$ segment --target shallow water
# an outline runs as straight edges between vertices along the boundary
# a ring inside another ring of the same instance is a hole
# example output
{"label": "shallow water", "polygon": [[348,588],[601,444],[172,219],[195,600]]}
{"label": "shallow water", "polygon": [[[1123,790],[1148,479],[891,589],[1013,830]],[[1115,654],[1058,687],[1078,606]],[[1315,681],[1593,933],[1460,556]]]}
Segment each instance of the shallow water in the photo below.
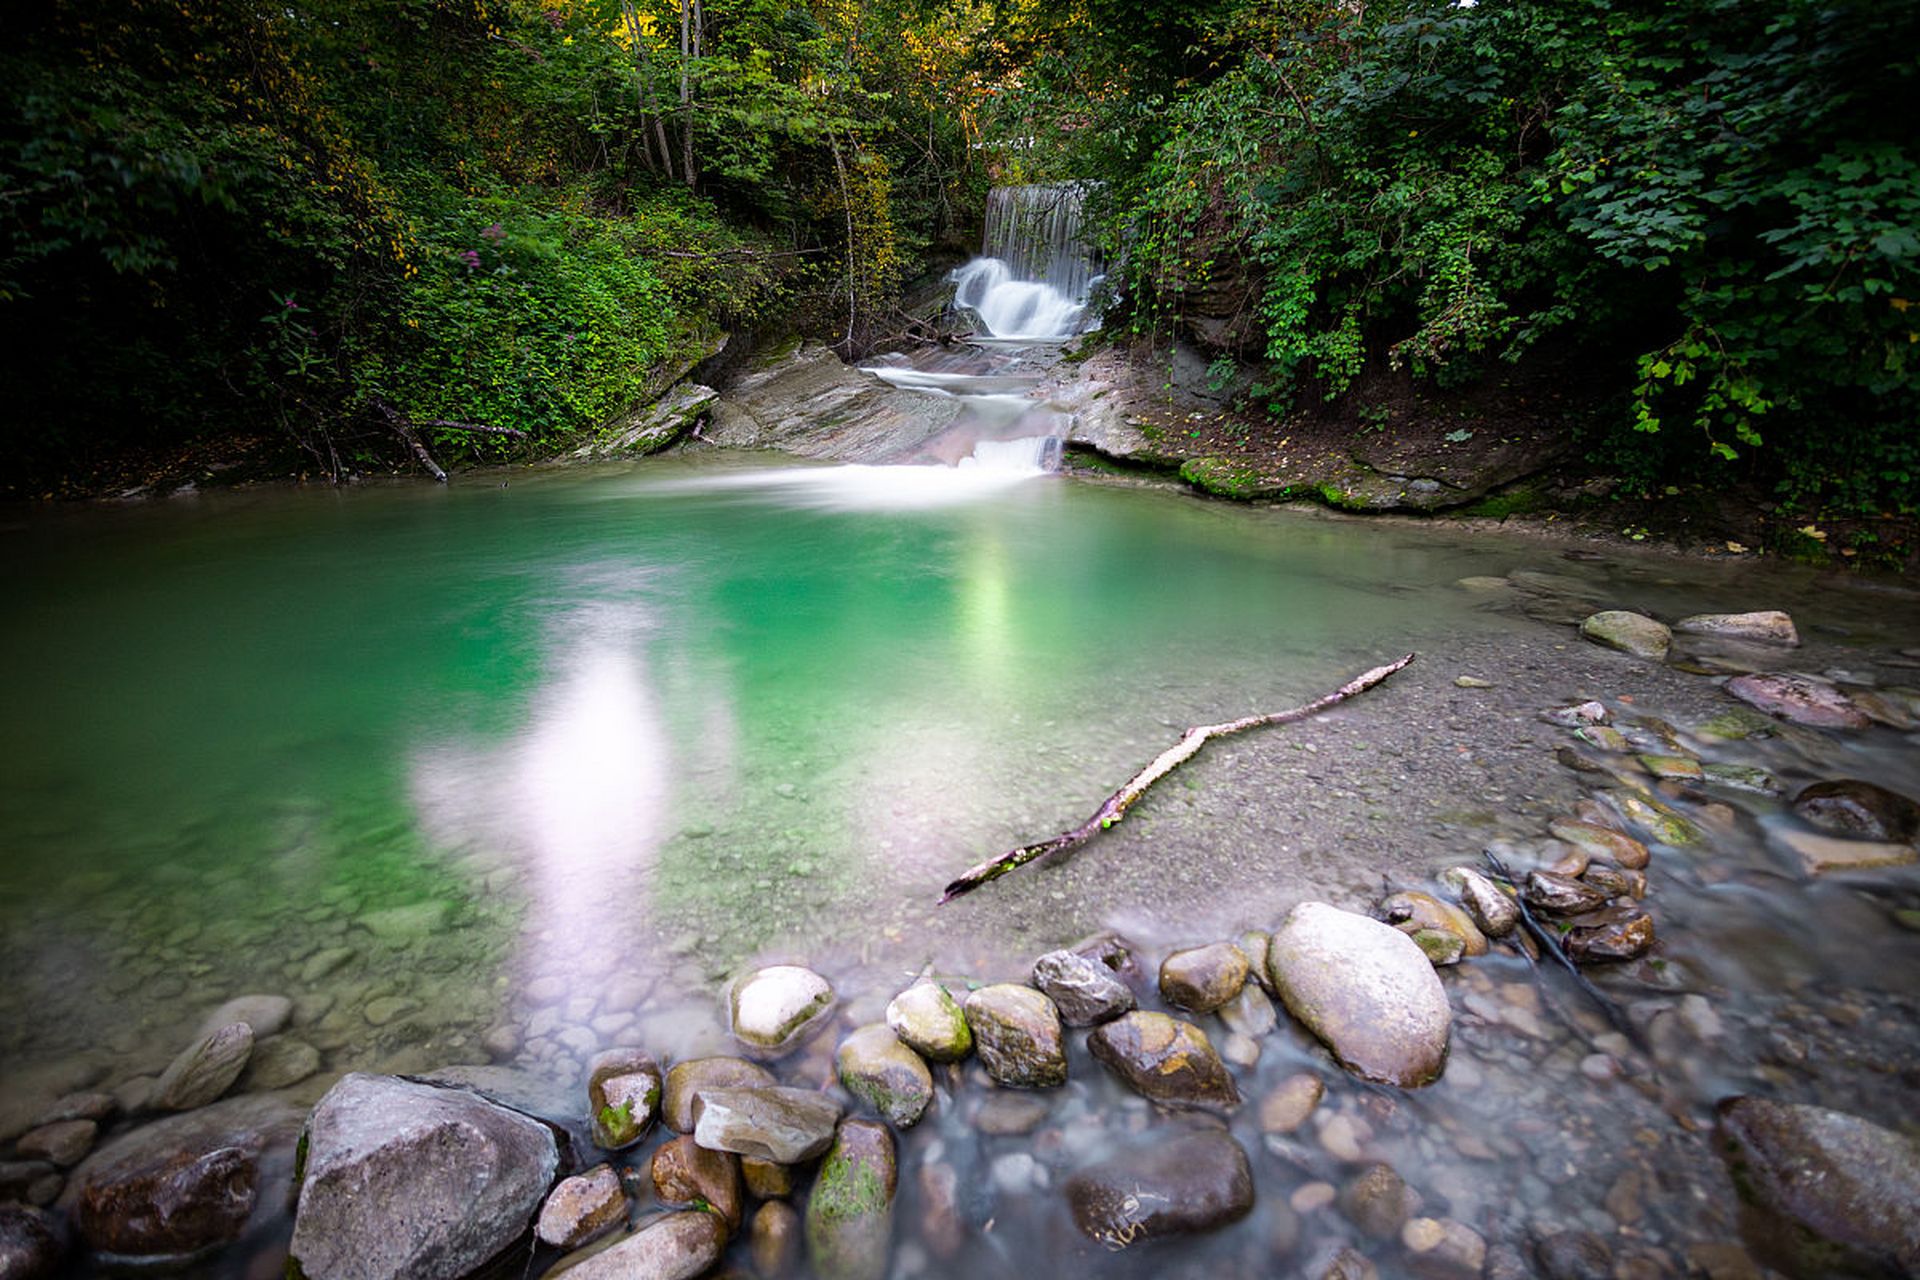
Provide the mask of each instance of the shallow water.
{"label": "shallow water", "polygon": [[[718,988],[752,958],[803,959],[834,978],[863,1022],[920,966],[984,980],[1020,976],[1033,956],[1103,924],[1123,926],[1154,962],[1167,946],[1267,925],[1307,891],[1361,908],[1384,872],[1409,885],[1496,838],[1523,839],[1578,794],[1532,711],[1579,694],[1688,724],[1727,701],[1704,677],[1635,665],[1454,581],[1530,565],[1566,577],[1565,591],[1663,612],[1789,604],[1812,643],[1797,657],[1903,682],[1897,649],[1920,635],[1911,594],[1825,586],[1796,573],[1565,561],[1538,543],[1249,510],[1012,470],[794,467],[709,455],[606,468],[502,473],[453,485],[212,496],[135,508],[16,512],[4,538],[0,790],[0,1077],[79,1056],[103,1087],[163,1067],[214,1003],[253,990],[295,997],[295,1033],[322,1050],[325,1070],[415,1071],[487,1058],[482,1037],[509,1028],[515,1047],[491,1055],[566,1080],[601,1045],[641,1042],[665,1059],[726,1050]],[[1626,1238],[1668,1258],[1731,1232],[1727,1198],[1696,1130],[1715,1096],[1754,1087],[1880,1114],[1911,1101],[1916,939],[1889,920],[1916,892],[1904,871],[1841,884],[1804,882],[1772,837],[1788,820],[1771,800],[1728,799],[1709,854],[1660,854],[1654,872],[1663,965],[1609,978],[1652,1034],[1656,1055],[1606,1084],[1577,1071],[1607,1029],[1564,987],[1542,1008],[1522,959],[1487,959],[1448,974],[1460,1022],[1447,1078],[1415,1095],[1356,1088],[1284,1025],[1240,1082],[1249,1099],[1292,1070],[1317,1069],[1331,1085],[1327,1107],[1445,1211],[1496,1239],[1544,1222],[1618,1232],[1607,1198],[1627,1169],[1656,1168]],[[1105,1269],[1115,1260],[1072,1233],[1048,1185],[1125,1135],[1164,1123],[1079,1051],[1038,1138],[980,1138],[968,1124],[980,1090],[962,1083],[904,1149],[900,1272],[1030,1273],[1036,1247],[1066,1273]],[[1313,725],[1218,749],[1095,849],[936,912],[939,886],[974,860],[1069,825],[1186,726],[1295,704],[1410,648],[1424,657],[1392,690]],[[1232,1124],[1255,1157],[1260,1210],[1207,1241],[1144,1252],[1146,1270],[1250,1273],[1358,1238],[1337,1216],[1284,1208],[1300,1185],[1352,1172],[1338,1140],[1263,1140],[1251,1105]],[[1801,782],[1840,773],[1920,791],[1912,737],[1879,727],[1848,739],[1807,733],[1705,748]],[[913,1170],[932,1157],[960,1168],[971,1232],[962,1261],[930,1257],[916,1236]],[[1686,994],[1711,996],[1721,1029],[1707,1036],[1679,1013]],[[809,1083],[830,1075],[825,1041],[784,1070]],[[1500,677],[1487,695],[1453,686],[1459,671]]]}

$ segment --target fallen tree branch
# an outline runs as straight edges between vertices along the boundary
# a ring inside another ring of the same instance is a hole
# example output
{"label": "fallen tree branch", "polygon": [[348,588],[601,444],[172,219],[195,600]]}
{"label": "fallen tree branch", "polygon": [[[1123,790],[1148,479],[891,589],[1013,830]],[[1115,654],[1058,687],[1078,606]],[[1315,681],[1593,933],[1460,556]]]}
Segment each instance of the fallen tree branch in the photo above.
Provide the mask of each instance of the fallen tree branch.
{"label": "fallen tree branch", "polygon": [[946,886],[940,900],[942,904],[1038,859],[1078,847],[1103,830],[1119,822],[1150,786],[1196,754],[1208,740],[1261,727],[1289,723],[1309,718],[1384,681],[1413,661],[1416,655],[1410,653],[1391,663],[1369,670],[1334,691],[1305,705],[1274,713],[1252,716],[1224,723],[1188,728],[1179,740],[1108,797],[1091,817],[1075,828],[1040,843],[1018,847],[974,867]]}
{"label": "fallen tree branch", "polygon": [[[1645,1036],[1621,1007],[1604,993],[1583,973],[1556,936],[1537,919],[1525,900],[1522,883],[1494,853],[1483,850],[1483,857],[1493,873],[1512,887],[1520,921],[1526,932],[1549,955],[1568,971],[1577,987],[1604,1013],[1609,1023],[1645,1053],[1649,1051]],[[1540,970],[1529,961],[1538,978]]]}
{"label": "fallen tree branch", "polygon": [[422,444],[407,415],[383,397],[375,396],[373,402],[389,425],[437,482],[443,484],[448,483],[448,476]]}
{"label": "fallen tree branch", "polygon": [[447,429],[487,435],[506,437],[523,441],[528,438],[526,432],[518,428],[494,426],[454,420],[436,419],[417,422],[417,426],[433,429]]}

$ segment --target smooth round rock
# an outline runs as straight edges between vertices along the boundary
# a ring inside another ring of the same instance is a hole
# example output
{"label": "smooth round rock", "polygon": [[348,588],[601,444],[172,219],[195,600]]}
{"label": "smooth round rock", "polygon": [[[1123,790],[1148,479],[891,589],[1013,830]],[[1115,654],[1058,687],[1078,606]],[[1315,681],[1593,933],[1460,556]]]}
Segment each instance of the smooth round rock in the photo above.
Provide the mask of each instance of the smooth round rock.
{"label": "smooth round rock", "polygon": [[[1217,1010],[1222,1022],[1234,1033],[1257,1039],[1273,1031],[1278,1026],[1278,1014],[1271,999],[1260,983],[1252,982],[1244,986],[1239,994]],[[1265,953],[1264,946],[1261,952],[1263,966]]]}
{"label": "smooth round rock", "polygon": [[1487,939],[1468,913],[1431,895],[1417,891],[1402,891],[1390,895],[1380,903],[1379,913],[1386,922],[1411,936],[1425,929],[1449,934],[1460,940],[1459,954],[1470,957],[1485,955],[1488,949]]}
{"label": "smooth round rock", "polygon": [[677,1133],[692,1133],[695,1126],[695,1098],[703,1089],[734,1089],[768,1087],[777,1084],[776,1078],[763,1067],[743,1059],[731,1057],[707,1057],[677,1063],[667,1071],[661,1103],[662,1117],[667,1126]]}
{"label": "smooth round rock", "polygon": [[1341,1213],[1365,1234],[1379,1240],[1395,1239],[1420,1207],[1420,1198],[1390,1165],[1377,1163],[1361,1171],[1341,1191],[1338,1203]]}
{"label": "smooth round rock", "polygon": [[727,1227],[721,1216],[703,1211],[684,1211],[656,1218],[635,1234],[565,1269],[566,1280],[693,1280],[711,1270],[719,1263],[727,1243]]}
{"label": "smooth round rock", "polygon": [[798,1212],[791,1206],[779,1200],[772,1200],[762,1205],[754,1214],[750,1229],[749,1251],[756,1275],[771,1279],[788,1274],[797,1262],[802,1241],[802,1223]]}
{"label": "smooth round rock", "polygon": [[1443,986],[1425,955],[1409,937],[1384,923],[1316,901],[1298,904],[1274,932],[1268,958],[1272,978],[1288,1010],[1326,1044],[1345,1067],[1366,1079],[1403,1086],[1423,1085],[1437,1078],[1443,1068],[1451,1025],[1451,1009]]}
{"label": "smooth round rock", "polygon": [[320,1070],[322,1059],[318,1049],[306,1042],[287,1035],[278,1035],[256,1042],[241,1081],[243,1091],[270,1091],[288,1087],[311,1077]]}
{"label": "smooth round rock", "polygon": [[1163,1106],[1228,1111],[1240,1105],[1240,1094],[1231,1076],[1201,1028],[1158,1012],[1135,1011],[1095,1029],[1087,1038],[1091,1054],[1137,1092]]}
{"label": "smooth round rock", "polygon": [[893,1211],[898,1175],[895,1145],[887,1128],[869,1121],[849,1119],[842,1122],[817,1176],[805,1212],[805,1237],[812,1268],[820,1280],[884,1280],[890,1251]]}
{"label": "smooth round rock", "polygon": [[836,1072],[843,1087],[872,1108],[898,1129],[910,1127],[920,1120],[933,1096],[933,1082],[927,1063],[901,1040],[887,1025],[874,1024],[855,1030],[839,1047],[836,1054]]}
{"label": "smooth round rock", "polygon": [[1174,952],[1163,961],[1159,974],[1159,988],[1162,998],[1173,1006],[1198,1013],[1212,1012],[1237,996],[1246,982],[1249,972],[1248,956],[1234,942],[1220,942]]}
{"label": "smooth round rock", "polygon": [[972,992],[963,1008],[980,1058],[990,1077],[1001,1086],[1029,1088],[1052,1087],[1066,1083],[1068,1069],[1059,1015],[1053,1002],[1038,990],[1017,984],[997,984]]}
{"label": "smooth round rock", "polygon": [[1909,842],[1920,832],[1920,802],[1873,783],[1856,779],[1839,779],[1811,784],[1796,795],[1790,805],[1796,814],[1812,825],[1837,834],[1876,841]]}
{"label": "smooth round rock", "polygon": [[943,986],[933,981],[921,981],[901,992],[888,1005],[885,1016],[886,1024],[902,1043],[929,1061],[943,1063],[959,1061],[972,1051],[972,1035],[960,1006]]}
{"label": "smooth round rock", "polygon": [[732,987],[729,1002],[731,1032],[753,1057],[778,1058],[793,1049],[826,1019],[834,1007],[835,994],[831,984],[821,975],[801,966],[782,965],[761,969],[744,976]]}
{"label": "smooth round rock", "polygon": [[1065,1193],[1075,1224],[1084,1235],[1110,1249],[1119,1250],[1152,1239],[1209,1231],[1244,1217],[1253,1208],[1254,1192],[1250,1163],[1244,1149],[1226,1132],[1210,1130],[1151,1140],[1076,1172],[1065,1184]]}
{"label": "smooth round rock", "polygon": [[1549,829],[1554,836],[1585,851],[1589,857],[1603,859],[1625,868],[1640,869],[1648,865],[1649,853],[1644,844],[1625,834],[1597,824],[1564,817],[1550,823]]}
{"label": "smooth round rock", "polygon": [[1075,1027],[1092,1026],[1115,1018],[1135,1007],[1136,1001],[1132,990],[1098,959],[1071,951],[1061,950],[1044,954],[1035,962],[1032,973],[1033,985],[1054,1002],[1065,1025]]}
{"label": "smooth round rock", "polygon": [[1611,610],[1591,614],[1580,625],[1580,634],[1590,641],[1652,661],[1664,661],[1671,647],[1671,632],[1664,624],[1640,614],[1622,610]]}
{"label": "smooth round rock", "polygon": [[565,1250],[576,1249],[602,1237],[627,1220],[628,1204],[618,1173],[609,1164],[601,1164],[581,1174],[562,1180],[548,1196],[541,1208],[536,1224],[536,1234],[543,1243]]}
{"label": "smooth round rock", "polygon": [[1303,1072],[1291,1076],[1281,1082],[1261,1100],[1258,1111],[1261,1131],[1270,1134],[1285,1134],[1295,1132],[1310,1118],[1324,1096],[1324,1084],[1315,1074]]}
{"label": "smooth round rock", "polygon": [[91,1119],[59,1120],[23,1134],[16,1142],[15,1148],[20,1157],[47,1161],[61,1168],[68,1168],[80,1162],[93,1147],[99,1126]]}
{"label": "smooth round rock", "polygon": [[231,1087],[245,1069],[254,1044],[254,1033],[248,1024],[236,1021],[202,1037],[176,1057],[159,1078],[150,1105],[157,1111],[183,1111],[204,1106],[216,1100]]}
{"label": "smooth round rock", "polygon": [[609,1151],[625,1149],[641,1141],[658,1116],[664,1088],[660,1067],[650,1055],[636,1048],[614,1048],[596,1055],[588,1064],[588,1108],[592,1139],[597,1146]]}
{"label": "smooth round rock", "polygon": [[650,1168],[655,1197],[662,1203],[679,1206],[705,1206],[725,1218],[730,1232],[739,1228],[744,1206],[739,1158],[731,1153],[703,1148],[693,1137],[680,1136],[655,1149]]}
{"label": "smooth round rock", "polygon": [[242,995],[227,1001],[211,1012],[202,1022],[196,1035],[207,1036],[230,1024],[243,1021],[249,1026],[257,1042],[278,1034],[286,1027],[292,1016],[294,1002],[286,996],[270,994]]}

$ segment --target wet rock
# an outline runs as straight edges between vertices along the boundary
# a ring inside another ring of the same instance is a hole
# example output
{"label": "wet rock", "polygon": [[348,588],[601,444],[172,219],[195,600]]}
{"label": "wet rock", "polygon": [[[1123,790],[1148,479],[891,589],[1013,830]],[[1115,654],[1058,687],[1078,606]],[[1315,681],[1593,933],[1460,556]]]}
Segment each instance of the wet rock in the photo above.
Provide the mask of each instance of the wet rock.
{"label": "wet rock", "polygon": [[21,1204],[0,1204],[0,1280],[53,1280],[65,1253],[65,1238],[56,1219],[41,1209]]}
{"label": "wet rock", "polygon": [[1327,1044],[1345,1067],[1368,1079],[1405,1086],[1425,1084],[1438,1077],[1444,1062],[1452,1014],[1445,991],[1419,946],[1390,926],[1322,903],[1310,902],[1297,905],[1274,933],[1269,959],[1273,980],[1290,1012]]}
{"label": "wet rock", "polygon": [[1742,1206],[1742,1230],[1754,1252],[1771,1265],[1802,1278],[1835,1275],[1900,1275],[1920,1271],[1920,1142],[1844,1112],[1741,1095],[1720,1103],[1716,1137]]}
{"label": "wet rock", "polygon": [[1792,647],[1799,645],[1797,630],[1789,614],[1776,610],[1726,614],[1700,614],[1683,618],[1673,626],[1676,632]]}
{"label": "wet rock", "polygon": [[856,1030],[840,1045],[836,1055],[836,1072],[843,1087],[879,1112],[890,1124],[903,1129],[918,1123],[933,1096],[932,1076],[925,1061],[884,1025],[874,1024]]}
{"label": "wet rock", "polygon": [[1661,661],[1665,659],[1671,646],[1671,632],[1665,625],[1643,615],[1624,610],[1609,610],[1590,615],[1579,625],[1582,636],[1594,642],[1650,661]]}
{"label": "wet rock", "polygon": [[1823,680],[1797,673],[1768,672],[1736,676],[1723,687],[1731,695],[1765,713],[1790,722],[1825,728],[1865,729],[1871,722],[1837,687]]}
{"label": "wet rock", "polygon": [[1423,1275],[1439,1275],[1476,1280],[1481,1276],[1487,1254],[1486,1240],[1465,1223],[1450,1219],[1418,1217],[1408,1221],[1400,1232],[1401,1243],[1413,1257],[1415,1268]]}
{"label": "wet rock", "polygon": [[662,1203],[706,1208],[724,1218],[730,1233],[740,1226],[743,1209],[742,1180],[737,1156],[728,1152],[703,1148],[692,1137],[680,1136],[655,1149],[651,1165],[651,1176],[655,1195]]}
{"label": "wet rock", "polygon": [[1248,976],[1249,960],[1235,943],[1221,942],[1174,952],[1163,961],[1159,975],[1159,988],[1162,998],[1176,1007],[1200,1013],[1211,1012],[1238,995]]}
{"label": "wet rock", "polygon": [[1075,1224],[1083,1234],[1111,1249],[1121,1249],[1152,1239],[1211,1230],[1244,1217],[1254,1205],[1254,1191],[1250,1165],[1245,1150],[1226,1132],[1208,1130],[1155,1140],[1083,1169],[1066,1180],[1065,1192]]}
{"label": "wet rock", "polygon": [[[1273,1031],[1278,1024],[1278,1015],[1271,999],[1258,983],[1248,983],[1236,997],[1217,1010],[1223,1022],[1231,1032],[1256,1039]],[[1261,951],[1263,968],[1265,951]]]}
{"label": "wet rock", "polygon": [[1809,876],[1911,864],[1920,860],[1920,852],[1912,845],[1829,836],[1801,831],[1776,831],[1773,836],[1796,854]]}
{"label": "wet rock", "polygon": [[1270,943],[1270,934],[1260,930],[1248,930],[1239,936],[1237,943],[1250,962],[1250,978],[1270,997],[1278,996],[1271,984],[1271,978],[1267,971],[1266,959]]}
{"label": "wet rock", "polygon": [[291,1253],[309,1280],[458,1280],[492,1258],[527,1229],[555,1176],[560,1160],[553,1132],[544,1124],[465,1091],[433,1087],[392,1077],[352,1073],[328,1090],[308,1121],[304,1177],[299,1189]]}
{"label": "wet rock", "polygon": [[781,1164],[796,1164],[820,1154],[830,1146],[841,1111],[840,1104],[815,1091],[777,1086],[737,1089],[704,1089],[696,1095],[694,1137],[699,1146]]}
{"label": "wet rock", "polygon": [[708,1272],[719,1262],[727,1242],[726,1224],[718,1215],[696,1210],[669,1214],[655,1219],[633,1235],[565,1269],[566,1280],[691,1280]]}
{"label": "wet rock", "polygon": [[934,1256],[943,1260],[952,1260],[966,1243],[967,1230],[961,1214],[957,1173],[952,1164],[942,1163],[922,1164],[917,1177],[923,1211],[920,1238]]}
{"label": "wet rock", "polygon": [[80,1162],[92,1148],[98,1132],[98,1125],[92,1120],[77,1119],[59,1121],[43,1125],[21,1136],[16,1143],[17,1154],[26,1159],[47,1161],[61,1168],[68,1168]]}
{"label": "wet rock", "polygon": [[1318,1280],[1380,1280],[1380,1273],[1373,1262],[1357,1250],[1345,1245],[1338,1250],[1319,1274]]}
{"label": "wet rock", "polygon": [[1233,1080],[1201,1028],[1161,1013],[1135,1011],[1093,1030],[1087,1042],[1092,1055],[1140,1094],[1164,1106],[1225,1111],[1238,1106],[1241,1099]]}
{"label": "wet rock", "polygon": [[1871,840],[1897,842],[1911,842],[1920,831],[1920,805],[1908,797],[1866,781],[1854,779],[1841,779],[1812,784],[1799,792],[1792,801],[1792,810],[1808,823],[1834,833]]}
{"label": "wet rock", "polygon": [[1630,749],[1630,744],[1624,735],[1614,728],[1603,725],[1591,725],[1582,727],[1574,734],[1579,740],[1604,752],[1612,754],[1624,753]]}
{"label": "wet rock", "polygon": [[575,460],[601,459],[648,455],[664,450],[689,432],[720,396],[714,389],[689,380],[674,384],[659,400],[643,399],[619,411],[593,431],[591,438],[568,455]]}
{"label": "wet rock", "polygon": [[1651,949],[1655,940],[1654,922],[1649,914],[1637,908],[1612,907],[1575,921],[1575,927],[1564,936],[1564,947],[1573,959],[1587,963],[1624,961],[1637,958]]}
{"label": "wet rock", "polygon": [[98,1092],[75,1092],[57,1099],[39,1115],[34,1127],[75,1120],[105,1121],[121,1108],[113,1094]]}
{"label": "wet rock", "polygon": [[894,1199],[897,1185],[897,1163],[892,1135],[883,1125],[853,1119],[842,1121],[816,1178],[806,1209],[805,1234],[810,1261],[820,1280],[880,1280],[885,1274],[890,1250]]}
{"label": "wet rock", "polygon": [[1726,763],[1708,762],[1702,766],[1706,782],[1715,786],[1771,797],[1782,795],[1785,789],[1775,776],[1758,767]]}
{"label": "wet rock", "polygon": [[243,1022],[249,1026],[256,1042],[278,1034],[289,1024],[293,1011],[293,1001],[285,996],[269,994],[243,995],[227,1001],[211,1012],[203,1021],[195,1035],[203,1037],[208,1036],[228,1025]]}
{"label": "wet rock", "polygon": [[1295,1132],[1311,1117],[1324,1095],[1324,1084],[1316,1075],[1303,1072],[1284,1079],[1260,1101],[1258,1112],[1261,1131],[1268,1134],[1285,1134]]}
{"label": "wet rock", "polygon": [[889,1003],[885,1014],[886,1024],[903,1044],[930,1061],[941,1063],[960,1061],[972,1051],[972,1036],[960,1006],[943,986],[933,981],[921,981],[902,992]]}
{"label": "wet rock", "polygon": [[1634,792],[1621,790],[1610,793],[1614,803],[1625,818],[1647,834],[1655,842],[1676,846],[1682,846],[1697,843],[1701,838],[1699,829],[1691,822],[1660,801]]}
{"label": "wet rock", "polygon": [[1885,692],[1859,687],[1848,690],[1848,697],[1862,713],[1875,723],[1903,731],[1908,731],[1920,726],[1920,710],[1912,696],[1904,696],[1894,691]]}
{"label": "wet rock", "polygon": [[1054,1002],[1065,1025],[1076,1027],[1092,1026],[1115,1018],[1135,1007],[1134,993],[1107,966],[1096,959],[1070,951],[1061,950],[1045,954],[1036,961],[1032,973],[1033,985]]}
{"label": "wet rock", "polygon": [[792,1168],[786,1165],[750,1157],[742,1157],[740,1162],[743,1179],[749,1193],[759,1199],[784,1198],[792,1194],[794,1186]]}
{"label": "wet rock", "polygon": [[1643,753],[1636,757],[1643,768],[1657,780],[1702,781],[1704,776],[1700,762],[1692,757],[1667,754]]}
{"label": "wet rock", "polygon": [[1585,851],[1592,858],[1603,859],[1622,867],[1637,869],[1646,867],[1650,859],[1645,845],[1625,834],[1594,823],[1562,818],[1554,820],[1548,827],[1554,836]]}
{"label": "wet rock", "polygon": [[1430,928],[1416,928],[1407,934],[1436,968],[1458,963],[1464,956],[1467,948],[1464,941],[1458,934]]}
{"label": "wet rock", "polygon": [[1566,1230],[1544,1235],[1534,1243],[1534,1255],[1544,1280],[1613,1280],[1614,1271],[1611,1251],[1604,1240],[1590,1232]]}
{"label": "wet rock", "polygon": [[1068,1068],[1061,1033],[1060,1018],[1052,1001],[1035,989],[1015,984],[996,984],[971,993],[964,1008],[982,1064],[995,1082],[1008,1087],[1054,1087],[1066,1082]]}
{"label": "wet rock", "polygon": [[1573,877],[1549,871],[1535,871],[1528,873],[1523,891],[1526,901],[1539,911],[1552,915],[1574,916],[1595,910],[1607,904],[1608,896],[1598,889]]}
{"label": "wet rock", "polygon": [[703,1089],[729,1089],[766,1087],[776,1084],[776,1078],[763,1067],[743,1059],[728,1057],[708,1057],[677,1063],[667,1073],[661,1101],[662,1117],[668,1127],[678,1133],[692,1133],[695,1123],[695,1097]]}
{"label": "wet rock", "polygon": [[[1604,864],[1593,864],[1579,878],[1610,898],[1635,896],[1636,882],[1629,878],[1630,873]],[[1644,885],[1644,876],[1638,884]]]}
{"label": "wet rock", "polygon": [[1604,704],[1595,699],[1550,709],[1541,713],[1541,718],[1550,724],[1571,729],[1589,725],[1608,723],[1610,716]]}
{"label": "wet rock", "polygon": [[1466,866],[1456,866],[1442,873],[1441,880],[1460,900],[1477,927],[1486,936],[1503,937],[1512,932],[1519,920],[1518,908],[1513,899],[1477,869]]}
{"label": "wet rock", "polygon": [[1001,1090],[995,1090],[983,1099],[974,1117],[974,1127],[983,1133],[999,1136],[1017,1136],[1030,1133],[1046,1119],[1052,1107],[1044,1096]]}
{"label": "wet rock", "polygon": [[635,1048],[614,1048],[597,1055],[588,1063],[588,1106],[593,1143],[606,1150],[621,1150],[639,1143],[658,1116],[664,1085],[659,1067],[651,1056]]}
{"label": "wet rock", "polygon": [[749,1249],[755,1273],[764,1280],[776,1280],[792,1270],[798,1258],[802,1237],[802,1224],[798,1212],[789,1205],[779,1201],[769,1201],[757,1210],[751,1223]]}
{"label": "wet rock", "polygon": [[61,1201],[91,1249],[131,1259],[182,1259],[239,1237],[257,1211],[272,1215],[274,1204],[261,1205],[260,1189],[280,1187],[291,1169],[301,1114],[277,1099],[244,1096],[142,1126],[107,1142],[74,1172]]}
{"label": "wet rock", "polygon": [[1379,913],[1382,919],[1401,931],[1413,936],[1424,930],[1440,932],[1455,937],[1459,944],[1455,955],[1478,956],[1486,954],[1488,947],[1486,938],[1467,912],[1423,892],[1403,891],[1390,895],[1380,903]]}
{"label": "wet rock", "polygon": [[285,1035],[278,1035],[269,1039],[256,1042],[241,1081],[243,1091],[269,1091],[288,1087],[311,1077],[319,1071],[322,1060],[318,1049],[304,1041]]}
{"label": "wet rock", "polygon": [[0,1162],[0,1203],[17,1201],[39,1203],[29,1194],[34,1185],[50,1178],[59,1183],[60,1175],[49,1162],[41,1160],[11,1160]]}
{"label": "wet rock", "polygon": [[801,966],[781,965],[762,969],[745,976],[732,988],[729,1003],[732,1033],[753,1056],[770,1058],[785,1055],[826,1019],[836,1002],[832,985],[822,976]]}
{"label": "wet rock", "polygon": [[150,1106],[160,1111],[185,1111],[214,1102],[231,1087],[246,1067],[254,1042],[253,1030],[243,1021],[222,1027],[202,1037],[176,1057],[159,1078]]}
{"label": "wet rock", "polygon": [[548,1196],[541,1208],[536,1225],[536,1234],[543,1243],[564,1250],[577,1249],[607,1234],[627,1220],[628,1202],[618,1174],[611,1165],[602,1164],[584,1173],[562,1180]]}
{"label": "wet rock", "polygon": [[1338,1203],[1341,1213],[1365,1234],[1379,1240],[1397,1239],[1405,1225],[1420,1207],[1421,1199],[1389,1164],[1378,1163],[1368,1167],[1353,1178],[1341,1192]]}

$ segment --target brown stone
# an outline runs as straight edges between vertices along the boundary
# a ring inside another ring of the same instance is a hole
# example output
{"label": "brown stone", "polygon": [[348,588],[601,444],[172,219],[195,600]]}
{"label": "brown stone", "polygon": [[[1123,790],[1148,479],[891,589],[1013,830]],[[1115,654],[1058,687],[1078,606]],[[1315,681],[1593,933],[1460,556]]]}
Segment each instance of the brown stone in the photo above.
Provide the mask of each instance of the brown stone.
{"label": "brown stone", "polygon": [[559,1249],[573,1250],[602,1237],[626,1220],[628,1204],[618,1173],[610,1165],[602,1164],[586,1172],[561,1181],[548,1196],[539,1213],[536,1230],[540,1240]]}
{"label": "brown stone", "polygon": [[1226,1111],[1238,1106],[1241,1099],[1233,1080],[1201,1028],[1161,1013],[1135,1011],[1093,1030],[1087,1042],[1093,1056],[1107,1066],[1135,1090],[1161,1105]]}
{"label": "brown stone", "polygon": [[750,1233],[750,1252],[755,1272],[763,1280],[774,1280],[789,1273],[797,1260],[801,1243],[801,1218],[793,1206],[774,1199],[762,1205],[753,1216]]}
{"label": "brown stone", "polygon": [[652,1162],[652,1178],[656,1195],[662,1202],[673,1205],[704,1206],[721,1215],[731,1231],[737,1230],[742,1220],[743,1200],[741,1176],[737,1157],[730,1153],[702,1148],[689,1135],[673,1139],[656,1150]]}

